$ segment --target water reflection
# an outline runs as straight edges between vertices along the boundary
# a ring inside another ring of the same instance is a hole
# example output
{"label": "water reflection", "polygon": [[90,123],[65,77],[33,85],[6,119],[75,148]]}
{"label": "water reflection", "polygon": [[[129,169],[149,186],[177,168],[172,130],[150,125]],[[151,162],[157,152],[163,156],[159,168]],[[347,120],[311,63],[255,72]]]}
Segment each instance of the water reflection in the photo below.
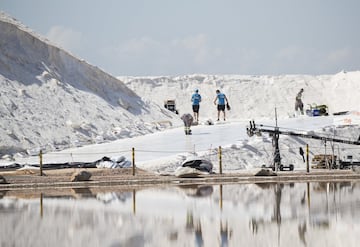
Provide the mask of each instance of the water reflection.
{"label": "water reflection", "polygon": [[178,246],[344,246],[357,246],[357,237],[360,233],[360,191],[358,182],[340,182],[334,183],[318,182],[316,183],[233,184],[221,185],[192,185],[165,187],[118,189],[120,188],[80,188],[43,191],[2,191],[0,199],[0,246]]}

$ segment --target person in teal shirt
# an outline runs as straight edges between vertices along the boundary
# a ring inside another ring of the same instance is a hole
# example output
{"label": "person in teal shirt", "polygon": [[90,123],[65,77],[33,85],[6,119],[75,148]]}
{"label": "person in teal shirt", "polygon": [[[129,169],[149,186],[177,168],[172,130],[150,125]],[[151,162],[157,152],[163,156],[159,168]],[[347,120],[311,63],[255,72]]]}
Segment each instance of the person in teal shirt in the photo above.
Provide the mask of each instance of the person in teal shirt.
{"label": "person in teal shirt", "polygon": [[220,92],[219,88],[217,91],[216,89],[216,94],[217,94],[215,99],[214,102],[215,106],[217,103],[218,116],[217,121],[219,121],[220,117],[220,112],[223,112],[223,117],[224,121],[226,120],[225,107],[227,103],[228,105],[228,100],[225,94]]}
{"label": "person in teal shirt", "polygon": [[201,95],[199,93],[197,88],[191,98],[192,103],[192,107],[194,116],[194,119],[197,123],[199,120],[199,111],[201,99]]}

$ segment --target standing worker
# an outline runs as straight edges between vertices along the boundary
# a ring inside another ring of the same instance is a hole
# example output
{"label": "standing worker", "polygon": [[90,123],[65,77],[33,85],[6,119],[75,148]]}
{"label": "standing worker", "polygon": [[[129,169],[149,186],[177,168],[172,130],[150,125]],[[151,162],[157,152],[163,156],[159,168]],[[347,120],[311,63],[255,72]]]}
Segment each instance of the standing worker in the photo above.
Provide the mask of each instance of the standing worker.
{"label": "standing worker", "polygon": [[198,93],[198,89],[197,88],[191,98],[192,103],[192,107],[195,121],[198,122],[199,120],[199,111],[201,99],[201,95]]}
{"label": "standing worker", "polygon": [[182,119],[184,123],[184,127],[185,133],[186,135],[190,135],[192,134],[191,131],[191,126],[193,122],[193,118],[191,114],[187,113],[181,116],[181,120]]}
{"label": "standing worker", "polygon": [[220,112],[222,111],[223,113],[224,121],[226,120],[225,107],[226,104],[228,104],[228,100],[225,94],[223,92],[222,94],[218,88],[216,91],[216,97],[214,101],[215,106],[217,101],[217,105],[218,115],[217,121],[219,121],[220,117]]}
{"label": "standing worker", "polygon": [[302,87],[301,89],[296,96],[295,103],[295,112],[299,112],[297,111],[300,110],[301,114],[304,115],[303,106],[302,98],[302,94],[304,91]]}

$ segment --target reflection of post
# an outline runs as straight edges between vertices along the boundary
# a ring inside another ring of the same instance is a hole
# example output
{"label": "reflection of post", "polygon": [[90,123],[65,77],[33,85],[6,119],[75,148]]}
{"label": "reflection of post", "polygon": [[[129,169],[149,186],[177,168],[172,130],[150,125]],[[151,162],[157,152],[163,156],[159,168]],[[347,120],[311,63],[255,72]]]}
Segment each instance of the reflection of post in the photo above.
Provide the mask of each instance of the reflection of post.
{"label": "reflection of post", "polygon": [[227,221],[225,225],[224,226],[222,222],[220,222],[220,240],[221,238],[220,246],[223,247],[227,247],[228,245],[229,240],[231,236],[231,230],[230,232],[228,228],[228,224]]}
{"label": "reflection of post", "polygon": [[275,189],[275,201],[274,216],[276,220],[278,228],[278,241],[280,244],[280,236],[281,218],[281,206],[282,188],[283,184],[276,184]]}
{"label": "reflection of post", "polygon": [[310,215],[310,185],[308,181],[307,184],[307,195],[308,209]]}
{"label": "reflection of post", "polygon": [[134,188],[133,193],[133,214],[136,215],[136,191]]}
{"label": "reflection of post", "polygon": [[276,220],[278,224],[281,224],[281,211],[280,206],[281,202],[282,190],[282,185],[280,184],[276,184],[275,189],[275,204],[274,215]]}
{"label": "reflection of post", "polygon": [[218,150],[219,154],[219,174],[222,174],[222,149],[220,145]]}
{"label": "reflection of post", "polygon": [[220,197],[219,202],[220,210],[224,209],[223,208],[223,191],[222,184],[220,184],[219,193],[220,193]]}
{"label": "reflection of post", "polygon": [[301,224],[299,223],[298,227],[298,231],[299,237],[302,243],[306,246],[307,246],[306,237],[306,233],[307,229],[306,222],[304,222]]}
{"label": "reflection of post", "polygon": [[197,247],[203,247],[204,245],[203,237],[202,235],[202,231],[201,222],[199,218],[197,225],[196,223],[195,228],[195,242]]}
{"label": "reflection of post", "polygon": [[194,229],[193,213],[192,211],[187,211],[186,222],[186,228],[187,230],[191,230]]}
{"label": "reflection of post", "polygon": [[328,216],[329,219],[330,212],[329,208],[330,208],[329,202],[329,198],[330,194],[329,196],[330,190],[330,184],[328,181],[326,184],[326,212]]}
{"label": "reflection of post", "polygon": [[40,193],[40,217],[43,218],[43,195],[44,194]]}

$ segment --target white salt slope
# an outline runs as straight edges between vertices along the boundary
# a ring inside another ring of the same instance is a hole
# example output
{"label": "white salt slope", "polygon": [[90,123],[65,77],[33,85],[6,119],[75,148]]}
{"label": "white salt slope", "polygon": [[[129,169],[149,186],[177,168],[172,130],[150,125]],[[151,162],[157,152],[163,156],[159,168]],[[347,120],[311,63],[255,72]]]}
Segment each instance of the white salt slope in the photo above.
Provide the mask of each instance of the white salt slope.
{"label": "white salt slope", "polygon": [[151,133],[163,127],[182,124],[177,116],[147,100],[143,99],[114,77],[57,47],[37,35],[29,29],[5,14],[0,13],[0,96],[0,131],[1,141],[0,154],[35,150],[36,153],[39,148],[47,151],[97,142],[107,141]]}

